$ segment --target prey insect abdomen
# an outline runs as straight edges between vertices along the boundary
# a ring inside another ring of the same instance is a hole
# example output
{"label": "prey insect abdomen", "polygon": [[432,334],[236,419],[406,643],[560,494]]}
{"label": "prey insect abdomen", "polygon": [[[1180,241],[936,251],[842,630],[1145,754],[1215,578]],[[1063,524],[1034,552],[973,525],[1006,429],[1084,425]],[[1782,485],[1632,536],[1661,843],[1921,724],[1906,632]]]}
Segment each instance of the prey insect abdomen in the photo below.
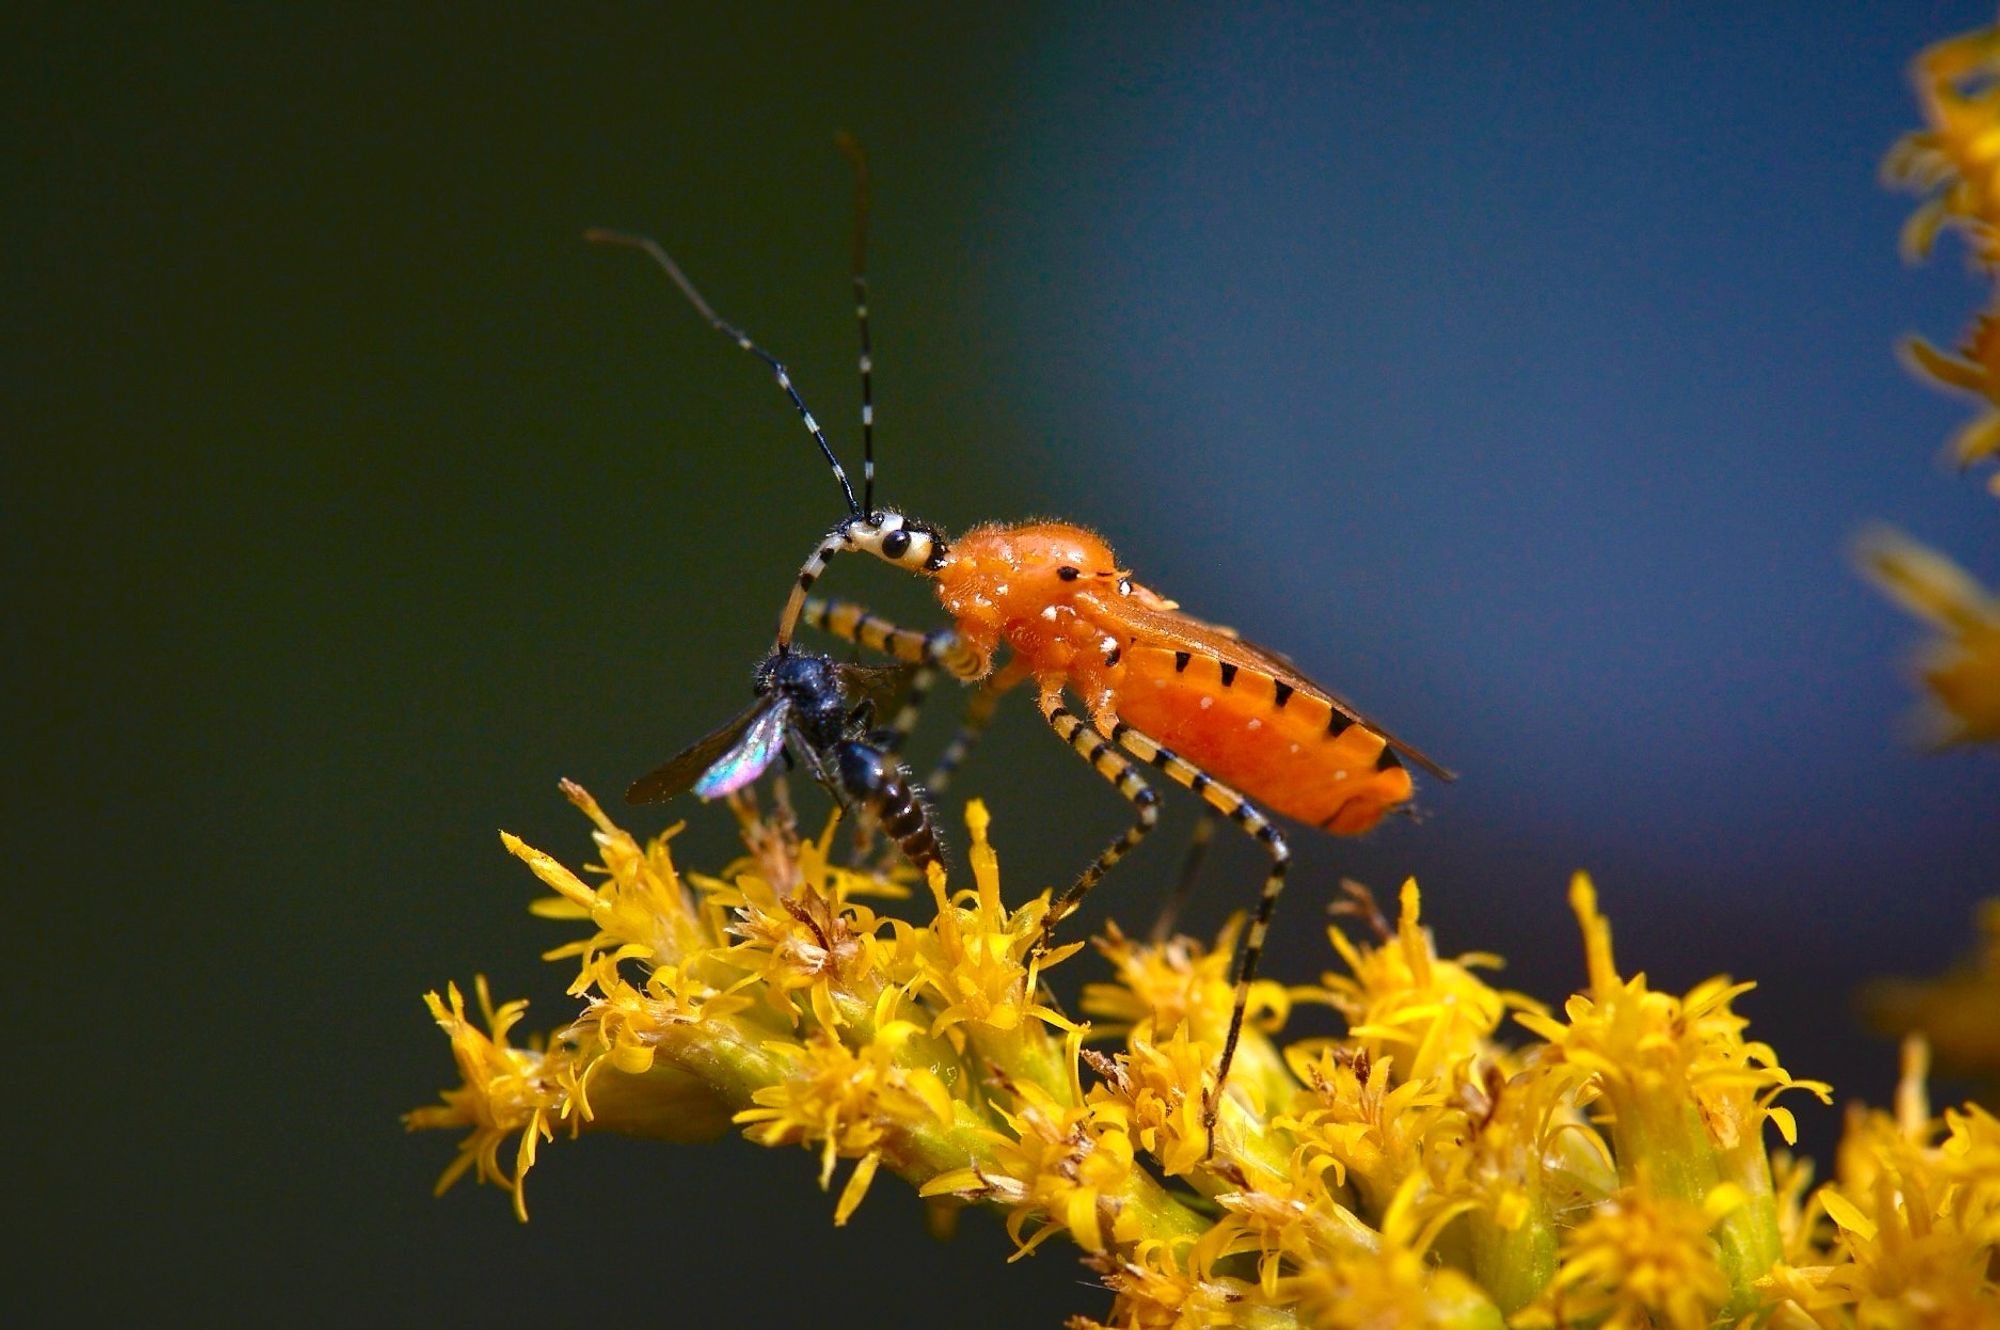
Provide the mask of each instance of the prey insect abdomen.
{"label": "prey insect abdomen", "polygon": [[921,871],[942,860],[929,812],[920,791],[912,784],[894,757],[864,743],[844,742],[836,746],[834,754],[840,787],[873,819],[882,832],[896,843],[908,860]]}
{"label": "prey insect abdomen", "polygon": [[1229,665],[1208,654],[1134,645],[1123,654],[1124,671],[1116,702],[1117,716],[1221,780],[1282,814],[1341,835],[1359,834],[1375,825],[1388,810],[1412,797],[1412,782],[1382,735],[1341,715],[1327,700],[1250,667]]}

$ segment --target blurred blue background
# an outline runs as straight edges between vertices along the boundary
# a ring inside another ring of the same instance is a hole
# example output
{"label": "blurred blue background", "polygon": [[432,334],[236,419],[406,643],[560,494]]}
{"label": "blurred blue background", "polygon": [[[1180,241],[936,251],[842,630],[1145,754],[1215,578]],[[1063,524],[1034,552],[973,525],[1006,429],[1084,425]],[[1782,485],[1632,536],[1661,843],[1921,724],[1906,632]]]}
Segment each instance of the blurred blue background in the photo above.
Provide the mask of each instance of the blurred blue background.
{"label": "blurred blue background", "polygon": [[[1891,353],[1904,331],[1950,340],[1982,300],[1954,248],[1913,270],[1894,251],[1910,201],[1879,188],[1880,156],[1916,119],[1904,71],[1922,45],[1991,19],[1980,5],[1895,6],[1114,9],[765,8],[514,20],[245,10],[15,15],[1,83],[17,145],[8,221],[7,633],[30,681],[10,693],[9,842],[20,870],[9,994],[40,1129],[27,1156],[29,1311],[541,1322],[614,1269],[679,1310],[762,1321],[1031,1323],[1104,1306],[1057,1249],[1002,1276],[997,1225],[933,1248],[909,1199],[887,1184],[837,1233],[804,1154],[589,1141],[545,1151],[524,1230],[492,1191],[425,1195],[450,1143],[397,1135],[396,1115],[452,1079],[420,992],[485,971],[545,1029],[568,1009],[500,825],[574,863],[589,843],[552,784],[568,774],[605,796],[737,707],[795,567],[839,510],[833,487],[762,371],[700,325],[643,262],[579,243],[587,224],[658,233],[723,311],[780,351],[852,457],[847,177],[830,136],[855,131],[875,163],[874,305],[885,498],[954,530],[982,519],[1056,515],[1096,526],[1149,584],[1281,651],[1463,775],[1363,843],[1308,838],[1268,971],[1302,981],[1327,964],[1321,911],[1342,874],[1388,892],[1414,872],[1442,947],[1505,953],[1508,984],[1558,1000],[1583,974],[1562,890],[1575,867],[1595,874],[1625,963],[1677,988],[1724,970],[1762,983],[1742,1007],[1795,1071],[1880,1103],[1894,1050],[1864,1033],[1850,996],[1865,976],[1934,970],[1968,944],[1971,903],[2000,885],[2000,765],[1990,751],[1921,756],[1899,734],[1917,629],[1851,574],[1847,548],[1865,522],[1886,518],[2000,581],[1993,501],[1935,461],[1965,409],[1913,382]],[[1120,805],[1017,705],[954,792],[986,795],[1014,892],[1063,881],[1122,824]],[[1176,797],[1166,830],[1094,898],[1090,919],[1145,923],[1193,810]],[[896,573],[837,564],[831,586],[921,623],[935,613]],[[1219,853],[1194,921],[1209,928],[1252,895],[1254,853]],[[688,806],[688,860],[728,854],[726,819]],[[1799,1105],[1808,1146],[1825,1157],[1837,1114]]]}

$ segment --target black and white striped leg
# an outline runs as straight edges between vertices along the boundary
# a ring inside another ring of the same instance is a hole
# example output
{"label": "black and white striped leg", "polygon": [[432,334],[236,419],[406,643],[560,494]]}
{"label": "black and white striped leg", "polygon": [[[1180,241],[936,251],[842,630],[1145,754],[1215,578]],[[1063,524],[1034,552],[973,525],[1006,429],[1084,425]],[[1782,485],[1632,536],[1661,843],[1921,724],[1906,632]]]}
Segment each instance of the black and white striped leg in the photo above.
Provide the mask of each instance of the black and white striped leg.
{"label": "black and white striped leg", "polygon": [[1141,780],[1133,764],[1116,750],[1116,746],[1063,706],[1058,695],[1044,695],[1040,708],[1054,732],[1096,768],[1136,809],[1135,823],[1110,844],[1062,895],[1054,901],[1045,919],[1038,949],[1047,950],[1055,927],[1078,907],[1087,893],[1110,869],[1142,841],[1158,822],[1159,794]]}
{"label": "black and white striped leg", "polygon": [[989,687],[983,687],[973,695],[959,726],[924,782],[924,787],[934,795],[942,792],[950,783],[957,769],[988,729],[997,706],[999,693]]}
{"label": "black and white striped leg", "polygon": [[1235,790],[1213,779],[1198,767],[1120,721],[1112,729],[1113,741],[1202,797],[1206,803],[1264,846],[1271,862],[1256,912],[1239,952],[1234,973],[1234,1003],[1214,1086],[1204,1107],[1204,1122],[1209,1134],[1209,1154],[1214,1152],[1214,1123],[1244,1021],[1249,990],[1256,973],[1275,905],[1284,885],[1290,861],[1290,849],[1274,824]]}
{"label": "black and white striped leg", "polygon": [[936,668],[926,665],[918,668],[911,677],[908,687],[894,716],[874,733],[873,740],[883,751],[893,755],[899,751],[918,722],[937,675]]}
{"label": "black and white striped leg", "polygon": [[1001,696],[1027,677],[1028,672],[1020,657],[1015,657],[997,672],[989,677],[974,694],[957,730],[924,783],[924,788],[934,796],[943,791],[951,782],[956,770],[989,727]]}
{"label": "black and white striped leg", "polygon": [[800,621],[813,628],[906,662],[932,666],[962,679],[976,677],[986,664],[951,628],[923,631],[899,627],[855,602],[807,598],[802,601]]}
{"label": "black and white striped leg", "polygon": [[1172,935],[1182,912],[1191,896],[1214,836],[1214,831],[1222,816],[1214,807],[1204,803],[1202,814],[1191,837],[1173,887],[1156,917],[1149,934],[1149,941],[1156,947],[1165,943]]}

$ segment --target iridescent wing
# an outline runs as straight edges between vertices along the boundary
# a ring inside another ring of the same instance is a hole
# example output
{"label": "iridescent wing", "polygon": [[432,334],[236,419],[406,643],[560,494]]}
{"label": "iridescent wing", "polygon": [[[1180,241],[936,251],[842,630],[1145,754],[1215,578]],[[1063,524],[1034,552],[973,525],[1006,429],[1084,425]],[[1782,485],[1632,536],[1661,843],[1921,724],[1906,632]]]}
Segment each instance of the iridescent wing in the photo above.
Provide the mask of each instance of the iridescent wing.
{"label": "iridescent wing", "polygon": [[690,790],[705,799],[719,797],[751,783],[766,770],[782,748],[789,705],[780,700],[763,699],[709,735],[695,742],[657,769],[633,782],[626,792],[627,803],[641,804],[665,801]]}
{"label": "iridescent wing", "polygon": [[773,705],[760,709],[740,740],[708,768],[693,786],[693,791],[699,798],[712,799],[732,793],[757,779],[779,755],[784,743],[789,705]]}

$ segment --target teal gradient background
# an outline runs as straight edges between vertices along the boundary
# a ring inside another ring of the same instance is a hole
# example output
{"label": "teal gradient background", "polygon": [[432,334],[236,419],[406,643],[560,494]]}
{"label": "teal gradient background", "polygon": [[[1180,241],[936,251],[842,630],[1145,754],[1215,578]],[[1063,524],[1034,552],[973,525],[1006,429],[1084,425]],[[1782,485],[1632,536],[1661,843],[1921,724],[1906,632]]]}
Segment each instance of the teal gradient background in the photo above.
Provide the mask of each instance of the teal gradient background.
{"label": "teal gradient background", "polygon": [[[705,330],[641,260],[580,243],[590,224],[657,233],[724,312],[782,353],[834,438],[855,456],[846,172],[831,135],[854,131],[873,156],[877,387],[886,499],[945,526],[1046,514],[1093,524],[1149,584],[1284,651],[1464,776],[1359,845],[1307,835],[1268,971],[1303,981],[1328,963],[1320,912],[1342,874],[1387,892],[1415,872],[1442,947],[1507,954],[1506,982],[1557,1000],[1583,973],[1562,893],[1574,867],[1595,873],[1625,964],[1681,988],[1720,970],[1761,981],[1742,1007],[1795,1071],[1880,1103],[1894,1050],[1863,1033],[1850,994],[1864,975],[1934,970],[1967,945],[1971,903],[2000,886],[2000,766],[1991,752],[1919,756],[1897,734],[1916,628],[1850,573],[1847,545],[1869,519],[1890,519],[2000,582],[1994,501],[1934,462],[1964,408],[1915,384],[1891,355],[1905,330],[1949,340],[1982,299],[1953,250],[1913,271],[1894,252],[1909,201],[1878,188],[1880,154],[1916,121],[1903,70],[1923,44],[1991,19],[1980,5],[1240,9],[746,8],[535,16],[239,8],[17,13],[7,20],[6,517],[11,965],[23,1323],[68,1319],[517,1325],[580,1317],[741,1323],[1040,1325],[1107,1305],[1060,1244],[1007,1271],[998,1225],[977,1216],[940,1248],[905,1190],[885,1179],[842,1231],[804,1153],[591,1140],[545,1149],[522,1228],[495,1191],[427,1195],[451,1143],[401,1134],[396,1117],[451,1079],[421,992],[483,972],[542,1029],[565,1019],[564,970],[536,958],[567,935],[524,911],[536,885],[498,846],[502,826],[574,864],[590,846],[554,783],[567,774],[604,796],[737,708],[796,566],[839,510],[832,483],[760,367]],[[1118,801],[1015,705],[956,791],[985,794],[1014,894],[1064,880],[1122,825]],[[1144,923],[1193,810],[1170,794],[1167,829],[1094,897],[1090,919]],[[883,568],[836,565],[829,585],[915,622],[936,622],[921,590]],[[1253,893],[1255,854],[1229,846],[1195,916],[1209,928]],[[686,861],[729,854],[725,817],[687,805]],[[1825,1156],[1836,1113],[1797,1105],[1811,1148]]]}

